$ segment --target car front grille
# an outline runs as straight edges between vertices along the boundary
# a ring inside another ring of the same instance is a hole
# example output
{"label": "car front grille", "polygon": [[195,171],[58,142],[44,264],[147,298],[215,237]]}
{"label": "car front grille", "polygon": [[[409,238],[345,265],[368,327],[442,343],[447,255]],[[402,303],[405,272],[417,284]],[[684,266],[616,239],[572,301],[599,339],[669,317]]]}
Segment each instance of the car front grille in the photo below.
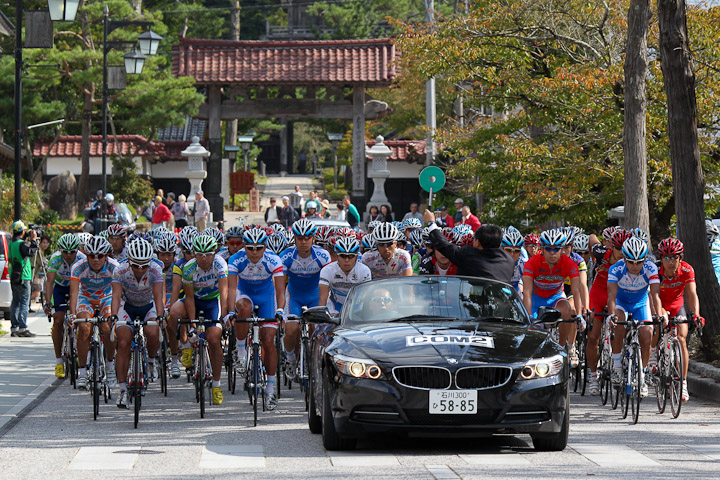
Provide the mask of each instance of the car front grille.
{"label": "car front grille", "polygon": [[407,366],[409,367],[395,367],[393,370],[393,375],[396,381],[402,385],[407,387],[421,389],[446,389],[450,387],[451,381],[451,374],[449,370],[439,367]]}
{"label": "car front grille", "polygon": [[480,410],[475,414],[457,414],[453,415],[433,414],[429,414],[427,409],[405,409],[404,411],[408,419],[410,424],[422,426],[423,425],[485,425],[495,423],[498,413],[491,410]]}
{"label": "car front grille", "polygon": [[456,384],[459,389],[486,389],[498,387],[504,385],[509,381],[512,374],[512,368],[508,367],[484,366],[472,367],[462,368],[457,371],[455,376]]}
{"label": "car front grille", "polygon": [[547,421],[551,419],[551,414],[546,408],[540,407],[512,407],[505,415],[501,423],[533,423]]}

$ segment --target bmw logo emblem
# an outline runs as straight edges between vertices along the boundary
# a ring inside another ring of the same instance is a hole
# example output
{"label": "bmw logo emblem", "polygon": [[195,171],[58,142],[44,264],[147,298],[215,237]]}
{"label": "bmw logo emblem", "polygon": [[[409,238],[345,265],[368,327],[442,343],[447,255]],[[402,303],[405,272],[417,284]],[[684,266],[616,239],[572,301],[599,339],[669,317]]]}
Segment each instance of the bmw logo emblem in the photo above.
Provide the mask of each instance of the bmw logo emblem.
{"label": "bmw logo emblem", "polygon": [[455,365],[458,363],[458,360],[454,358],[447,358],[447,362],[450,364]]}

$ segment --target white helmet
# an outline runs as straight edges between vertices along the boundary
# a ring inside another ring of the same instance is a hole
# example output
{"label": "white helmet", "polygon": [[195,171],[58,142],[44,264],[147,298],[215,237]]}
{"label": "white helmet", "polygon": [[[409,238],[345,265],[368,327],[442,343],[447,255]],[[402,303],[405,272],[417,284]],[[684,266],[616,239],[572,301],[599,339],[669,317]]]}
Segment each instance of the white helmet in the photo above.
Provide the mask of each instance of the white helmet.
{"label": "white helmet", "polygon": [[85,243],[85,250],[88,255],[98,254],[102,254],[107,255],[111,253],[113,249],[110,243],[105,238],[98,236],[93,236]]}
{"label": "white helmet", "polygon": [[573,245],[573,249],[577,252],[582,252],[584,253],[589,251],[589,236],[585,234],[578,234],[575,238]]}
{"label": "white helmet", "polygon": [[78,238],[80,242],[80,248],[84,249],[87,242],[94,236],[90,233],[86,232],[82,232],[77,234]]}
{"label": "white helmet", "polygon": [[384,223],[379,226],[375,228],[372,234],[376,243],[391,242],[395,242],[399,236],[399,232],[397,228],[393,224],[389,223]]}
{"label": "white helmet", "polygon": [[648,251],[647,244],[639,238],[635,237],[631,237],[624,242],[622,248],[622,252],[625,259],[632,261],[637,261],[645,259],[647,255]]}
{"label": "white helmet", "polygon": [[716,237],[720,234],[720,230],[714,223],[711,219],[707,218],[705,220],[706,231],[708,244],[712,244]]}
{"label": "white helmet", "polygon": [[542,247],[563,247],[566,242],[566,237],[563,231],[559,229],[551,229],[543,232],[540,236],[540,242]]}
{"label": "white helmet", "polygon": [[146,240],[140,239],[136,239],[129,244],[127,248],[127,255],[129,260],[142,264],[149,263],[153,257],[154,250],[152,244]]}
{"label": "white helmet", "polygon": [[512,229],[508,228],[505,232],[502,239],[502,247],[522,247],[524,243],[524,239],[520,232],[513,228]]}

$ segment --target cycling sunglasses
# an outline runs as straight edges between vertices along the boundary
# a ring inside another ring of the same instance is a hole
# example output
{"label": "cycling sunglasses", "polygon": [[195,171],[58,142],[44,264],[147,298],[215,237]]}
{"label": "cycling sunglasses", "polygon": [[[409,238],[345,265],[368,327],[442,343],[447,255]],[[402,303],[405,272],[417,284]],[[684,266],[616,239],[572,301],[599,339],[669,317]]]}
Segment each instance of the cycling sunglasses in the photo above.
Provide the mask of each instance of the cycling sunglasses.
{"label": "cycling sunglasses", "polygon": [[309,236],[298,235],[294,236],[294,237],[296,241],[308,241],[314,238],[313,236]]}
{"label": "cycling sunglasses", "polygon": [[542,247],[543,249],[549,253],[556,253],[560,251],[561,249],[561,247]]}
{"label": "cycling sunglasses", "polygon": [[669,255],[665,256],[662,256],[662,259],[668,261],[675,261],[679,259],[679,256],[675,255]]}
{"label": "cycling sunglasses", "polygon": [[78,251],[76,250],[62,250],[62,253],[65,254],[69,255],[74,254]]}
{"label": "cycling sunglasses", "polygon": [[387,296],[376,296],[378,297],[374,297],[370,300],[374,303],[380,303],[387,304],[392,302],[393,301],[391,297]]}
{"label": "cycling sunglasses", "polygon": [[358,256],[356,255],[358,254],[350,253],[339,253],[338,256],[339,258],[346,259],[351,259]]}
{"label": "cycling sunglasses", "polygon": [[204,253],[195,253],[196,257],[208,258],[214,256],[215,254],[215,252],[206,252]]}
{"label": "cycling sunglasses", "polygon": [[390,247],[392,246],[394,242],[377,242],[376,245],[378,247]]}
{"label": "cycling sunglasses", "polygon": [[238,240],[236,241],[226,241],[227,245],[232,245],[234,246],[239,245],[243,245],[243,241],[242,240]]}
{"label": "cycling sunglasses", "polygon": [[129,262],[129,264],[131,267],[143,270],[149,268],[149,263],[147,264],[138,264],[133,262]]}
{"label": "cycling sunglasses", "polygon": [[587,254],[588,252],[588,250],[575,250],[575,252],[581,255]]}
{"label": "cycling sunglasses", "polygon": [[246,245],[246,250],[251,251],[260,251],[264,249],[266,247],[263,245]]}
{"label": "cycling sunglasses", "polygon": [[506,247],[503,249],[507,252],[520,252],[521,250],[521,248],[516,248]]}
{"label": "cycling sunglasses", "polygon": [[89,254],[86,256],[90,259],[103,259],[107,256],[104,254]]}
{"label": "cycling sunglasses", "polygon": [[645,259],[637,260],[632,260],[625,258],[624,261],[628,264],[636,265],[645,263]]}

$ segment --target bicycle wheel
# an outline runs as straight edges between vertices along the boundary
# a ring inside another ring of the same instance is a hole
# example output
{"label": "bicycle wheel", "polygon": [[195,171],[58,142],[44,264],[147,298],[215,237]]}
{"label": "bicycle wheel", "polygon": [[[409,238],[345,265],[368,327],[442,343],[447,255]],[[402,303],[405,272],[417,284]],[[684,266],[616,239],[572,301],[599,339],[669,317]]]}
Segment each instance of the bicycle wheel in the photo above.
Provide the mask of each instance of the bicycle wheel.
{"label": "bicycle wheel", "polygon": [[304,339],[301,344],[301,356],[302,362],[300,372],[301,391],[304,393],[305,407],[305,411],[308,411],[309,405],[309,389],[310,367],[310,355],[309,351],[308,340]]}
{"label": "bicycle wheel", "polygon": [[166,397],[168,394],[168,353],[167,355],[168,350],[167,335],[164,331],[163,336],[163,340],[161,346],[161,350],[160,354],[157,359],[160,363],[160,371],[161,391]]}
{"label": "bicycle wheel", "polygon": [[610,380],[610,369],[612,360],[609,356],[609,352],[604,348],[600,350],[600,359],[597,371],[598,379],[600,390],[601,404],[606,406],[609,399],[612,406],[612,397],[611,393],[612,387]]}
{"label": "bicycle wheel", "polygon": [[627,355],[625,349],[623,349],[623,379],[621,389],[617,392],[620,396],[621,410],[621,416],[623,420],[627,418],[630,400],[630,393],[632,388],[631,381],[629,377],[630,359]]}
{"label": "bicycle wheel", "polygon": [[99,370],[99,348],[96,344],[91,351],[91,360],[90,364],[91,372],[90,378],[91,384],[91,389],[93,405],[93,419],[96,420],[99,413],[99,399],[100,393]]}
{"label": "bicycle wheel", "polygon": [[198,400],[200,405],[200,417],[204,419],[205,411],[205,364],[204,344],[198,346],[198,361],[196,373],[197,380],[196,384]]}
{"label": "bicycle wheel", "polygon": [[288,379],[286,368],[287,368],[286,361],[286,357],[280,332],[278,331],[275,336],[275,344],[277,355],[278,360],[277,373],[276,371],[277,379],[276,384],[277,394],[278,400],[281,396],[281,386],[283,382],[283,378]]}
{"label": "bicycle wheel", "polygon": [[132,352],[132,370],[134,389],[133,387],[134,419],[134,428],[137,428],[139,420],[139,414],[141,406],[141,388],[142,362],[140,348],[137,344]]}
{"label": "bicycle wheel", "polygon": [[682,351],[678,340],[673,337],[671,345],[669,359],[669,392],[671,407],[671,411],[673,418],[677,418],[680,413],[682,402],[682,388],[684,380],[684,369]]}
{"label": "bicycle wheel", "polygon": [[581,370],[582,377],[581,382],[581,396],[584,396],[587,388],[588,378],[590,374],[586,354],[587,336],[583,334],[581,341],[579,343],[578,356],[579,354],[579,363]]}
{"label": "bicycle wheel", "polygon": [[[228,389],[234,396],[236,388],[236,377],[234,357],[234,353],[236,350],[236,333],[235,335],[234,324],[229,330],[225,348],[224,363],[228,379]],[[238,362],[243,361],[243,359],[238,359]]]}
{"label": "bicycle wheel", "polygon": [[631,396],[632,418],[633,424],[637,424],[639,417],[639,411],[641,399],[641,390],[644,380],[642,377],[642,367],[640,350],[639,345],[634,345],[631,365],[632,373],[632,389]]}
{"label": "bicycle wheel", "polygon": [[253,407],[254,426],[257,426],[258,396],[258,392],[260,387],[260,378],[261,372],[260,355],[259,346],[255,343],[253,346],[253,357],[251,386],[252,394],[251,399]]}

